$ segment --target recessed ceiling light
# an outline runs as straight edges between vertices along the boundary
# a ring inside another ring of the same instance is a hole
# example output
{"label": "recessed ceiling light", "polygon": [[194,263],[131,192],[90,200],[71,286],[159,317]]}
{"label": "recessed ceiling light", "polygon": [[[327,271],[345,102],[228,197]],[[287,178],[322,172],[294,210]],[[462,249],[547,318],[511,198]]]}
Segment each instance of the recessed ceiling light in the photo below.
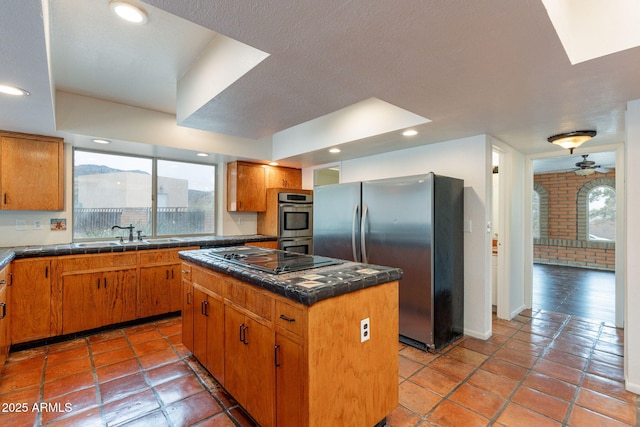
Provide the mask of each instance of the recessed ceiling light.
{"label": "recessed ceiling light", "polygon": [[201,153],[197,153],[197,156],[202,157],[207,157],[210,155],[207,153],[199,152]]}
{"label": "recessed ceiling light", "polygon": [[113,12],[121,18],[129,22],[137,24],[143,24],[147,22],[147,16],[145,11],[138,7],[130,3],[123,1],[111,1],[110,6]]}
{"label": "recessed ceiling light", "polygon": [[419,133],[415,130],[412,129],[408,130],[407,130],[402,133],[403,136],[414,136],[418,134]]}
{"label": "recessed ceiling light", "polygon": [[337,148],[332,148],[328,151],[331,153],[337,153],[341,152],[341,150]]}
{"label": "recessed ceiling light", "polygon": [[111,143],[111,141],[104,139],[94,139],[92,140],[94,143],[101,144],[107,144]]}
{"label": "recessed ceiling light", "polygon": [[27,91],[23,89],[13,86],[0,84],[0,93],[16,96],[27,96],[31,94]]}
{"label": "recessed ceiling light", "polygon": [[270,162],[269,165],[272,166],[278,166],[278,163],[276,162]]}

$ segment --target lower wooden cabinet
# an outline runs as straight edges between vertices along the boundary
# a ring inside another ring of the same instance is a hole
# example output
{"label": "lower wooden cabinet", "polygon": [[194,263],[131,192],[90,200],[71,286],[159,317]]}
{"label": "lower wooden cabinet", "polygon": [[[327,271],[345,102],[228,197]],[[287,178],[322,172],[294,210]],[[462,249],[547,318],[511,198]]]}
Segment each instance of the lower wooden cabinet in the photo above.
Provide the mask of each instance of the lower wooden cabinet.
{"label": "lower wooden cabinet", "polygon": [[10,286],[10,266],[7,266],[0,271],[0,373],[2,370],[5,362],[8,356],[10,345],[10,323],[8,315],[9,305],[9,297],[8,297]]}
{"label": "lower wooden cabinet", "polygon": [[222,297],[196,284],[194,286],[194,308],[193,319],[194,325],[193,329],[194,333],[193,340],[193,354],[222,385],[225,381],[224,350],[224,305]]}
{"label": "lower wooden cabinet", "polygon": [[63,334],[67,334],[136,319],[136,269],[125,269],[112,272],[83,273],[63,276],[62,288],[63,292],[62,313]]}
{"label": "lower wooden cabinet", "polygon": [[49,337],[53,335],[52,326],[52,281],[55,273],[53,269],[55,264],[55,258],[40,258],[13,260],[12,264],[13,284],[11,288],[9,317],[10,323],[15,326],[11,329],[11,343],[16,344]]}
{"label": "lower wooden cabinet", "polygon": [[[191,281],[194,289],[193,317],[183,316],[183,331],[193,329],[193,354],[262,427],[316,427],[334,425],[369,427],[375,425],[392,412],[398,406],[398,282],[395,281],[321,301],[308,307],[221,274],[187,263],[183,269],[184,279],[183,285],[184,297],[188,299]],[[215,344],[217,354],[224,356],[223,372],[216,374],[210,368],[210,344],[220,340],[219,336],[212,338],[208,332],[212,326],[218,331],[222,325],[224,329],[224,345]],[[360,342],[360,320],[370,318],[371,334],[369,341]],[[202,314],[215,306],[216,321]],[[223,320],[217,316],[221,309],[225,311]]]}
{"label": "lower wooden cabinet", "polygon": [[182,343],[189,351],[193,353],[194,335],[194,292],[193,285],[189,279],[191,268],[188,266],[182,265],[182,272],[183,277],[182,284],[182,313],[181,311],[182,319]]}

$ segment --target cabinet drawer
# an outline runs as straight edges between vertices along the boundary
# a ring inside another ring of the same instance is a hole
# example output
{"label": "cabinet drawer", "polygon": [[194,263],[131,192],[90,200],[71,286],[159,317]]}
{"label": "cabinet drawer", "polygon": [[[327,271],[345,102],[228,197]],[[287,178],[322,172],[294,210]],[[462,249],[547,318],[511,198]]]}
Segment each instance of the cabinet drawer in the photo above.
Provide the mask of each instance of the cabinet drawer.
{"label": "cabinet drawer", "polygon": [[276,300],[275,324],[299,336],[304,337],[304,331],[305,319],[304,317],[305,311],[303,307],[294,305],[280,300]]}
{"label": "cabinet drawer", "polygon": [[6,267],[0,270],[0,287],[4,286],[2,285],[7,285],[9,284],[8,275],[8,267]]}
{"label": "cabinet drawer", "polygon": [[244,285],[243,283],[236,280],[229,280],[229,284],[226,296],[228,300],[244,308],[269,321],[272,321],[274,300],[273,297],[249,285]]}
{"label": "cabinet drawer", "polygon": [[59,257],[59,264],[61,273],[72,271],[94,270],[130,266],[137,266],[137,255],[134,251],[130,253],[114,254],[96,254],[75,256],[63,257]]}
{"label": "cabinet drawer", "polygon": [[181,262],[178,256],[178,252],[188,250],[198,249],[198,247],[186,247],[184,248],[161,249],[159,250],[144,250],[139,252],[140,262],[142,264],[164,263],[175,262]]}
{"label": "cabinet drawer", "polygon": [[192,281],[192,270],[191,265],[186,263],[182,263],[181,268],[182,277],[183,279],[188,281]]}
{"label": "cabinet drawer", "polygon": [[195,267],[192,267],[191,272],[191,278],[192,282],[219,295],[224,297],[225,291],[226,281],[221,277],[212,272]]}

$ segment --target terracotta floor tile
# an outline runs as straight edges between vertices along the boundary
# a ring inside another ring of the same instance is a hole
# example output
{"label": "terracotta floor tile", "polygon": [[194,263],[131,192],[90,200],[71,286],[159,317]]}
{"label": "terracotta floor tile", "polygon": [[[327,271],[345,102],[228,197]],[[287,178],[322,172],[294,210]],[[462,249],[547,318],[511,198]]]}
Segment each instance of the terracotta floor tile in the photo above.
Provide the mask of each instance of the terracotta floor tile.
{"label": "terracotta floor tile", "polygon": [[439,396],[409,381],[405,381],[399,385],[399,403],[408,409],[422,416],[425,415],[443,399]]}
{"label": "terracotta floor tile", "polygon": [[32,370],[24,373],[20,373],[5,377],[4,376],[0,382],[0,394],[14,391],[32,386],[41,383],[42,373],[37,370]]}
{"label": "terracotta floor tile", "polygon": [[87,342],[86,338],[72,339],[74,340],[65,341],[49,345],[48,350],[49,356],[50,354],[77,348],[80,347],[87,347]]}
{"label": "terracotta floor tile", "polygon": [[542,373],[542,374],[574,384],[578,384],[582,375],[582,371],[570,368],[561,364],[541,359],[536,364],[533,369],[537,372]]}
{"label": "terracotta floor tile", "polygon": [[156,331],[156,327],[155,323],[151,322],[152,323],[149,323],[133,326],[125,329],[124,331],[125,335],[129,336],[141,333],[143,333],[152,331]]}
{"label": "terracotta floor tile", "polygon": [[148,370],[146,372],[147,377],[151,385],[155,386],[162,383],[188,375],[193,375],[193,373],[185,362],[179,361]]}
{"label": "terracotta floor tile", "polygon": [[18,373],[24,373],[28,371],[35,370],[43,372],[46,355],[42,354],[44,355],[39,355],[32,358],[19,359],[15,360],[8,360],[5,364],[4,368],[2,371],[2,376],[9,376]]}
{"label": "terracotta floor tile", "polygon": [[467,383],[474,386],[493,393],[505,398],[509,396],[514,391],[517,386],[518,382],[495,373],[479,369],[467,380]]}
{"label": "terracotta floor tile", "polygon": [[164,339],[160,339],[148,341],[133,345],[133,349],[135,353],[139,356],[158,351],[170,348],[170,346],[167,340],[163,338]]}
{"label": "terracotta floor tile", "polygon": [[639,398],[637,395],[626,390],[623,382],[610,379],[591,374],[586,374],[581,385],[584,388],[592,390],[618,399],[635,405]]}
{"label": "terracotta floor tile", "polygon": [[613,354],[620,356],[624,356],[624,350],[622,345],[615,344],[599,341],[596,344],[595,349],[601,351]]}
{"label": "terracotta floor tile", "polygon": [[494,326],[492,330],[493,334],[497,335],[501,335],[505,336],[510,337],[514,335],[518,332],[518,329],[510,328],[512,327],[498,326]]}
{"label": "terracotta floor tile", "polygon": [[592,351],[592,347],[585,347],[579,344],[574,343],[565,341],[555,341],[551,344],[550,348],[563,352],[579,356],[584,358],[588,358]]}
{"label": "terracotta floor tile", "polygon": [[422,364],[426,364],[438,357],[438,355],[421,350],[413,347],[407,346],[401,346],[403,347],[399,350],[399,354],[411,360],[418,362]]}
{"label": "terracotta floor tile", "polygon": [[90,371],[92,368],[89,357],[85,357],[83,358],[69,361],[50,366],[46,365],[45,381],[49,381],[82,372]]}
{"label": "terracotta floor tile", "polygon": [[100,390],[103,402],[109,402],[122,399],[128,396],[149,388],[144,376],[141,372],[138,373],[119,378],[105,383],[100,384]]}
{"label": "terracotta floor tile", "polygon": [[93,388],[95,384],[93,373],[90,371],[86,371],[80,373],[55,379],[55,380],[45,382],[43,395],[45,400],[50,400],[56,397],[61,396],[73,391],[89,388]]}
{"label": "terracotta floor tile", "polygon": [[178,401],[195,394],[204,391],[204,388],[195,376],[191,375],[190,376],[186,376],[160,384],[154,388],[161,401],[166,405]]}
{"label": "terracotta floor tile", "polygon": [[447,395],[453,389],[460,384],[461,380],[446,375],[440,371],[427,366],[412,376],[411,376],[409,380],[426,389],[443,396]]}
{"label": "terracotta floor tile", "polygon": [[517,381],[521,381],[526,375],[528,371],[527,369],[505,361],[498,359],[493,358],[488,360],[482,365],[482,369],[486,370],[513,380]]}
{"label": "terracotta floor tile", "polygon": [[92,353],[95,357],[95,355],[119,349],[130,346],[128,342],[125,337],[121,334],[116,337],[95,342],[90,345]]}
{"label": "terracotta floor tile", "polygon": [[569,403],[536,390],[526,387],[520,387],[512,397],[512,402],[518,403],[523,406],[561,422],[564,420],[569,408]]}
{"label": "terracotta floor tile", "polygon": [[468,365],[476,367],[480,365],[489,358],[484,354],[465,348],[460,346],[456,346],[445,354],[449,357],[453,358],[462,362]]}
{"label": "terracotta floor tile", "polygon": [[154,411],[133,420],[120,425],[122,427],[147,427],[151,426],[156,427],[168,427],[171,425],[162,411],[159,409]]}
{"label": "terracotta floor tile", "polygon": [[468,338],[460,345],[463,347],[486,355],[490,355],[496,352],[500,347],[500,345],[491,342],[478,339],[474,338]]}
{"label": "terracotta floor tile", "polygon": [[174,362],[180,359],[180,358],[176,352],[171,348],[152,353],[139,357],[140,363],[144,369],[148,369],[169,363]]}
{"label": "terracotta floor tile", "polygon": [[522,341],[514,338],[509,340],[504,344],[504,348],[519,352],[525,353],[534,356],[540,356],[544,351],[546,347],[528,342]]}
{"label": "terracotta floor tile", "polygon": [[216,415],[215,415],[204,420],[198,423],[196,427],[235,427],[236,425],[230,418],[226,413],[221,413]]}
{"label": "terracotta floor tile", "polygon": [[49,424],[47,424],[47,427],[102,427],[106,424],[104,424],[100,408],[94,408],[77,413],[73,412],[70,416],[56,420]]}
{"label": "terracotta floor tile", "polygon": [[142,343],[163,338],[163,336],[155,329],[147,330],[142,332],[136,333],[130,333],[127,329],[127,334],[129,342],[133,345]]}
{"label": "terracotta floor tile", "polygon": [[424,365],[415,361],[409,359],[403,356],[399,356],[398,360],[399,366],[398,365],[399,373],[400,377],[404,378],[408,378],[423,367]]}
{"label": "terracotta floor tile", "polygon": [[476,427],[486,426],[489,420],[486,418],[454,403],[449,401],[444,401],[428,416],[428,420],[435,423],[439,426],[446,427],[448,426],[453,427],[459,426],[472,427],[478,426]]}
{"label": "terracotta floor tile", "polygon": [[133,358],[134,356],[133,350],[129,347],[122,348],[98,354],[93,356],[94,366],[99,367],[109,365],[115,363],[124,361]]}
{"label": "terracotta floor tile", "polygon": [[[40,385],[39,383],[30,387],[21,389],[17,391],[3,394],[0,394],[0,405],[10,404],[14,404],[18,402],[22,402],[30,404],[37,402],[39,400],[40,392]],[[0,406],[1,409],[4,406]],[[0,409],[0,414],[2,411]]]}
{"label": "terracotta floor tile", "polygon": [[575,395],[577,386],[542,374],[534,371],[532,371],[523,382],[522,384],[526,386],[553,396],[568,402],[572,401]]}
{"label": "terracotta floor tile", "polygon": [[495,353],[494,357],[525,368],[530,369],[537,360],[537,356],[534,356],[527,353],[514,350],[507,348],[502,348]]}
{"label": "terracotta floor tile", "polygon": [[210,395],[206,392],[201,392],[178,402],[176,402],[166,407],[166,411],[171,421],[176,425],[187,426],[209,417],[222,411],[220,407]]}
{"label": "terracotta floor tile", "polygon": [[447,356],[443,356],[436,359],[427,366],[438,370],[452,377],[459,379],[463,379],[469,375],[475,368],[475,366],[469,365],[467,364]]}
{"label": "terracotta floor tile", "polygon": [[591,355],[591,360],[596,361],[620,367],[624,367],[624,358],[621,356],[597,350],[594,350]]}
{"label": "terracotta floor tile", "polygon": [[510,340],[512,338],[509,336],[502,335],[496,334],[494,333],[487,341],[493,344],[495,344],[499,346]]}
{"label": "terracotta floor tile", "polygon": [[552,343],[552,339],[548,337],[526,332],[520,331],[513,335],[513,338],[516,339],[533,344],[542,346],[546,346]]}
{"label": "terracotta floor tile", "polygon": [[544,427],[561,426],[562,424],[551,419],[543,415],[514,403],[510,403],[503,411],[498,418],[497,422],[505,426],[521,427],[526,426]]}
{"label": "terracotta floor tile", "polygon": [[99,407],[100,403],[98,397],[95,387],[85,389],[72,392],[63,396],[46,400],[46,403],[53,404],[56,410],[52,411],[46,411],[42,412],[42,424],[46,424],[55,420],[68,417],[86,410]]}
{"label": "terracotta floor tile", "polygon": [[472,410],[489,419],[493,418],[498,412],[505,402],[505,400],[497,395],[468,384],[464,384],[454,392],[449,398],[452,401],[456,402],[461,406]]}
{"label": "terracotta floor tile", "polygon": [[48,351],[47,346],[37,347],[33,348],[10,353],[6,362],[7,363],[11,363],[23,360],[25,360],[41,356],[43,357],[47,355]]}
{"label": "terracotta floor tile", "polygon": [[636,405],[627,403],[611,397],[583,388],[579,390],[576,400],[576,404],[583,407],[630,425],[636,425]]}
{"label": "terracotta floor tile", "polygon": [[26,412],[0,412],[0,426],[14,426],[18,427],[27,426],[34,426],[38,412],[32,411],[30,407]]}
{"label": "terracotta floor tile", "polygon": [[95,370],[97,377],[99,383],[103,383],[132,374],[138,373],[142,370],[136,358],[132,358],[121,362],[99,367]]}
{"label": "terracotta floor tile", "polygon": [[158,325],[158,329],[163,336],[167,337],[180,334],[181,334],[182,330],[182,326],[180,322],[177,324],[162,326]]}
{"label": "terracotta floor tile", "polygon": [[540,319],[561,324],[565,322],[570,316],[566,314],[551,312],[542,310],[533,316],[534,319]]}
{"label": "terracotta floor tile", "polygon": [[548,350],[542,357],[543,359],[562,364],[575,369],[582,370],[584,369],[587,363],[587,359],[580,356],[575,355],[554,350]]}
{"label": "terracotta floor tile", "polygon": [[47,367],[53,366],[55,365],[73,360],[84,358],[88,358],[89,354],[89,349],[87,345],[83,345],[53,353],[49,353],[47,357]]}
{"label": "terracotta floor tile", "polygon": [[105,419],[108,425],[113,425],[130,421],[140,417],[145,414],[149,413],[159,408],[160,406],[151,389],[147,389],[137,393],[126,397],[126,398],[105,404],[104,409]]}
{"label": "terracotta floor tile", "polygon": [[611,418],[578,406],[574,406],[571,412],[567,425],[571,427],[597,426],[610,427],[629,427],[628,425]]}
{"label": "terracotta floor tile", "polygon": [[230,416],[234,419],[238,426],[243,427],[259,427],[238,405],[229,411]]}
{"label": "terracotta floor tile", "polygon": [[624,371],[623,367],[611,365],[597,361],[591,360],[588,365],[586,371],[592,374],[618,381],[624,381]]}
{"label": "terracotta floor tile", "polygon": [[124,337],[124,332],[120,328],[116,330],[106,331],[88,337],[89,343],[92,345],[99,342],[105,341],[109,341],[117,338]]}
{"label": "terracotta floor tile", "polygon": [[398,406],[387,418],[387,425],[391,427],[411,427],[415,426],[420,419],[417,415],[412,412],[401,406]]}

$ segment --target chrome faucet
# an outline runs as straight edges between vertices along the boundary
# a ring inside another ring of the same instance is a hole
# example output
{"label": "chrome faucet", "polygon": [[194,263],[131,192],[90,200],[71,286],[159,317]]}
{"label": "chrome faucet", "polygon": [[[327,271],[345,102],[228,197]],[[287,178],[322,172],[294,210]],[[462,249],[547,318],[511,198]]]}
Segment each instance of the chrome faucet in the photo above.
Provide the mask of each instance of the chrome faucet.
{"label": "chrome faucet", "polygon": [[127,227],[123,227],[116,225],[112,226],[111,230],[118,229],[129,230],[129,235],[128,240],[129,242],[133,242],[134,240],[133,231],[135,227],[131,224]]}

